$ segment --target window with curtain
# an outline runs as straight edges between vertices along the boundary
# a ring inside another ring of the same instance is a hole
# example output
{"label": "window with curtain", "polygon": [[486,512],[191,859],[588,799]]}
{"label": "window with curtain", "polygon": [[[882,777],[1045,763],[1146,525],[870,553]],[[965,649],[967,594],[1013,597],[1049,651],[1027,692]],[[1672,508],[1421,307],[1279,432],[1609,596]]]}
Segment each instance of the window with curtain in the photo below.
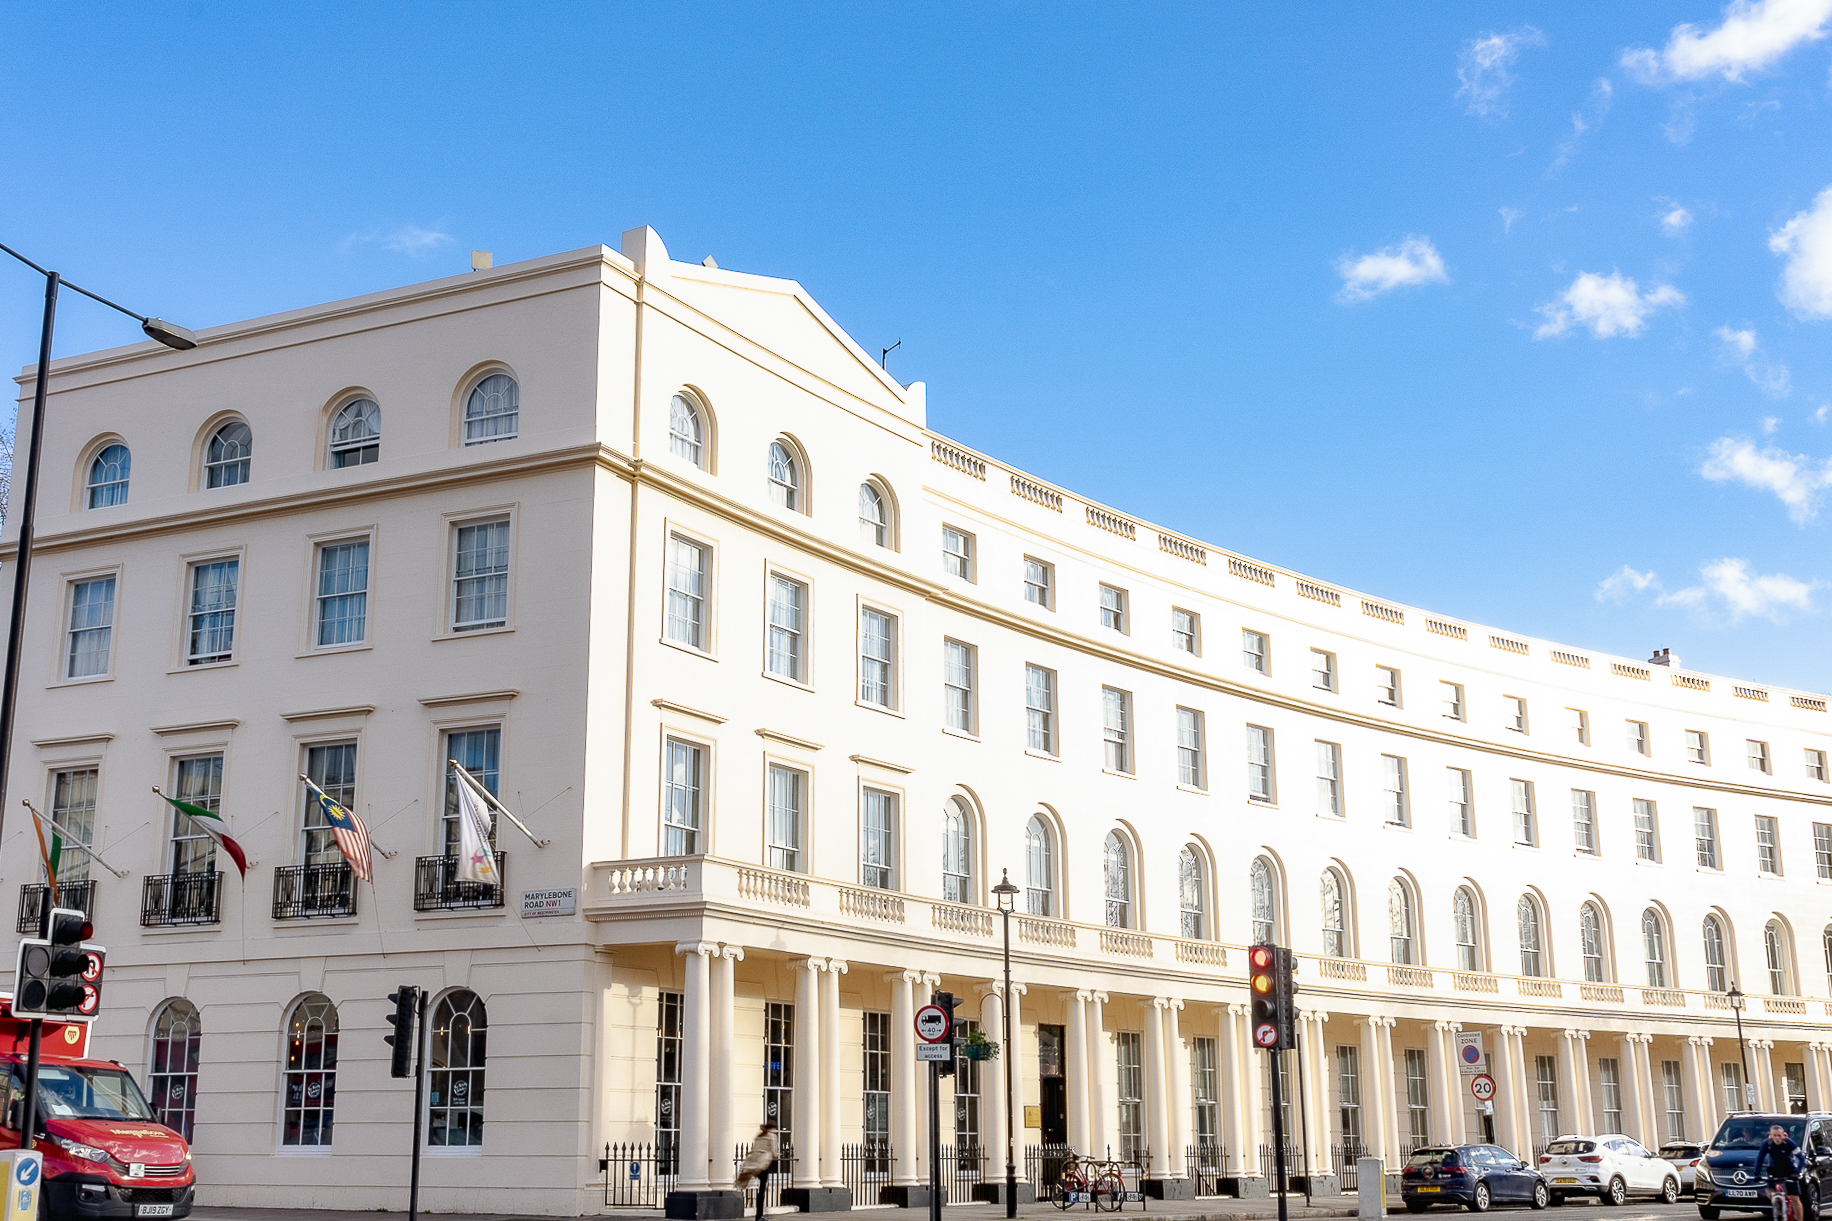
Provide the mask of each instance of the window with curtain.
{"label": "window with curtain", "polygon": [[671,856],[690,855],[699,853],[702,816],[704,748],[699,744],[669,737],[665,747],[666,762],[663,805],[663,854]]}
{"label": "window with curtain", "polygon": [[1181,924],[1180,929],[1182,937],[1190,939],[1200,939],[1206,936],[1204,871],[1200,857],[1193,846],[1187,845],[1180,852],[1178,870]]}
{"label": "window with curtain", "polygon": [[1544,972],[1542,941],[1542,925],[1538,905],[1530,895],[1522,895],[1517,905],[1518,938],[1520,954],[1521,974],[1528,977],[1540,977]]}
{"label": "window with curtain", "polygon": [[703,651],[708,647],[707,595],[708,591],[709,548],[678,534],[670,534],[668,546],[664,624],[664,634],[667,639]]}
{"label": "window with curtain", "polygon": [[1053,838],[1050,830],[1041,817],[1033,815],[1027,824],[1025,837],[1026,859],[1026,903],[1029,914],[1047,917],[1054,915],[1053,890]]}
{"label": "window with curtain", "polygon": [[703,428],[700,413],[696,405],[683,394],[675,394],[670,400],[669,433],[671,452],[698,467],[703,466]]}
{"label": "window with curtain", "polygon": [[1606,978],[1606,963],[1604,951],[1603,921],[1599,910],[1594,903],[1586,902],[1580,906],[1580,945],[1586,982],[1604,982]]}
{"label": "window with curtain", "polygon": [[947,804],[944,818],[943,871],[943,899],[957,903],[973,903],[972,870],[973,854],[971,813],[962,797],[953,797]]}
{"label": "window with curtain", "polygon": [[890,615],[868,608],[862,608],[860,621],[859,698],[862,702],[888,708],[893,706],[894,654],[895,645],[894,622]]}
{"label": "window with curtain", "polygon": [[801,861],[802,828],[805,773],[771,764],[768,770],[766,822],[768,833],[766,862],[770,868],[799,872]]}
{"label": "window with curtain", "polygon": [[453,573],[452,630],[458,632],[505,626],[506,618],[509,566],[510,521],[502,520],[458,526],[455,531],[455,557]]}
{"label": "window with curtain", "polygon": [[334,469],[374,463],[379,459],[379,444],[381,436],[381,414],[379,406],[372,399],[362,398],[346,404],[338,410],[332,422],[329,441],[329,466]]}
{"label": "window with curtain", "polygon": [[[1707,988],[1714,992],[1728,992],[1728,942],[1723,925],[1716,915],[1708,915],[1703,922],[1702,931]],[[1832,957],[1827,960],[1832,965]]]}
{"label": "window with curtain", "polygon": [[471,445],[516,437],[519,427],[519,388],[515,378],[499,373],[484,378],[471,392],[467,398],[464,423],[464,445]]}
{"label": "window with curtain", "polygon": [[361,643],[367,639],[367,598],[369,590],[370,542],[366,539],[319,545],[316,590],[314,602],[314,646],[322,648]]}
{"label": "window with curtain", "polygon": [[1770,990],[1773,995],[1783,996],[1792,994],[1790,965],[1785,931],[1778,921],[1770,920],[1764,930],[1764,947]]}
{"label": "window with curtain", "polygon": [[105,447],[91,463],[87,481],[87,508],[93,509],[126,503],[128,499],[131,467],[131,455],[127,447],[117,443]]}
{"label": "window with curtain", "polygon": [[1325,869],[1320,878],[1320,893],[1323,953],[1326,957],[1348,958],[1348,945],[1343,881],[1336,869]]}
{"label": "window with curtain", "polygon": [[65,676],[70,679],[105,675],[110,668],[115,608],[116,578],[111,575],[72,583],[69,622],[67,636]]}
{"label": "window with curtain", "polygon": [[897,799],[892,793],[866,788],[861,794],[861,884],[867,888],[894,889],[895,828]]}
{"label": "window with curtain", "polygon": [[1481,958],[1478,940],[1478,928],[1475,899],[1468,887],[1458,887],[1453,896],[1453,923],[1456,941],[1458,968],[1465,971],[1476,971],[1481,969]]}
{"label": "window with curtain", "polygon": [[1254,944],[1274,943],[1277,934],[1276,907],[1272,869],[1266,859],[1262,857],[1254,859],[1249,872],[1252,940]]}
{"label": "window with curtain", "polygon": [[801,583],[779,574],[772,573],[769,580],[768,622],[766,636],[766,665],[770,674],[797,682],[806,681],[804,658],[804,610],[806,603],[807,587]]}
{"label": "window with curtain", "polygon": [[767,476],[770,501],[781,507],[796,511],[801,511],[801,475],[797,461],[790,448],[783,441],[774,441],[768,451]]}
{"label": "window with curtain", "polygon": [[1411,965],[1415,960],[1413,903],[1409,889],[1402,880],[1394,878],[1389,885],[1390,960],[1396,964]]}
{"label": "window with curtain", "polygon": [[1131,927],[1132,907],[1132,884],[1130,854],[1126,843],[1117,832],[1110,832],[1105,841],[1103,860],[1103,871],[1105,898],[1105,922],[1109,927],[1122,928]]}
{"label": "window with curtain", "polygon": [[232,420],[220,426],[207,443],[205,458],[205,484],[208,489],[246,484],[250,480],[252,445],[252,434],[248,424],[238,420]]}
{"label": "window with curtain", "polygon": [[1667,948],[1663,921],[1658,913],[1652,908],[1645,910],[1641,922],[1648,987],[1668,988]]}
{"label": "window with curtain", "polygon": [[884,494],[871,481],[861,484],[859,491],[858,513],[861,536],[867,543],[882,548],[888,547],[890,540],[890,524],[888,503]]}

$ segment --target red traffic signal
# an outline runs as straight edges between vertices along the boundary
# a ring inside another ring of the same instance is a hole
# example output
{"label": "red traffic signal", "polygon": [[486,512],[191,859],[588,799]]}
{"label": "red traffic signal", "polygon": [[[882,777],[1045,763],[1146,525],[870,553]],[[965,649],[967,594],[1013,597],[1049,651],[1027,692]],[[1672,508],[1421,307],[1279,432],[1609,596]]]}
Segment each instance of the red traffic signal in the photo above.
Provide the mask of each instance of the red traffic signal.
{"label": "red traffic signal", "polygon": [[1295,988],[1293,980],[1293,959],[1290,951],[1276,945],[1260,944],[1249,948],[1250,1030],[1254,1045],[1267,1050],[1282,1050],[1295,1047]]}

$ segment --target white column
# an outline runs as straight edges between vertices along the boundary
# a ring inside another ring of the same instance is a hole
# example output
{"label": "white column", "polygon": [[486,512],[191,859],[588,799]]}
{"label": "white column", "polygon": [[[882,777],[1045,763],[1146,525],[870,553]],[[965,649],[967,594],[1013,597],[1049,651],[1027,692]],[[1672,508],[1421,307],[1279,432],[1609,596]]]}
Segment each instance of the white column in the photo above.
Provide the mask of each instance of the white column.
{"label": "white column", "polygon": [[[1023,998],[1027,993],[1026,985],[1014,981],[1006,998],[1011,1033],[1010,1046],[1002,1049],[1002,1055],[1016,1057],[1010,1061],[1012,1076],[1012,1106],[1011,1131],[1007,1134],[1010,1145],[1010,1159],[1022,1181],[1025,1174],[1024,1148],[1025,1132],[1023,1121],[1025,1101],[1024,1069],[1025,1063],[1023,1049],[1025,1045],[1022,1033]],[[1002,1074],[998,1085],[1003,1097],[1004,1079]]]}
{"label": "white column", "polygon": [[1531,1155],[1531,1140],[1522,1142],[1517,1117],[1519,1099],[1515,1097],[1515,1063],[1517,1058],[1510,1026],[1498,1027],[1496,1035],[1496,1073],[1498,1084],[1494,1101],[1496,1120],[1497,1136],[1502,1146],[1522,1160],[1528,1160]]}
{"label": "white column", "polygon": [[1252,1170],[1247,1169],[1248,1143],[1242,1117],[1244,1100],[1249,1094],[1248,1078],[1242,1075],[1239,1029],[1239,1015],[1246,1011],[1242,1005],[1217,1006],[1215,1011],[1219,1027],[1218,1055],[1219,1080],[1218,1085],[1221,1125],[1221,1141],[1234,1165],[1242,1167],[1242,1173],[1257,1173],[1257,1163]]}
{"label": "white column", "polygon": [[1446,1123],[1449,1141],[1454,1144],[1464,1144],[1465,1136],[1464,1086],[1461,1072],[1455,1052],[1456,1043],[1455,1036],[1461,1029],[1461,1023],[1450,1021],[1437,1023],[1439,1039],[1443,1048],[1445,1104]]}
{"label": "white column", "polygon": [[1318,1175],[1333,1174],[1331,1127],[1331,1105],[1332,1060],[1325,1030],[1329,1015],[1321,1011],[1310,1014],[1313,1033],[1309,1043],[1310,1062],[1307,1075],[1307,1103],[1311,1109],[1310,1131],[1313,1150],[1312,1169]]}
{"label": "white column", "polygon": [[1088,1089],[1088,1043],[1086,1027],[1086,1003],[1090,993],[1083,991],[1063,993],[1066,1012],[1065,1046],[1063,1050],[1063,1070],[1065,1074],[1066,1122],[1068,1142],[1072,1150],[1084,1156],[1099,1156],[1090,1145]]}
{"label": "white column", "polygon": [[828,960],[820,984],[821,1067],[820,1085],[821,1116],[820,1171],[822,1186],[833,1188],[844,1187],[841,1162],[840,1054],[839,975],[847,972],[847,964],[840,960]]}
{"label": "white column", "polygon": [[1570,1131],[1579,1132],[1592,1131],[1594,1122],[1586,1102],[1587,1073],[1582,1038],[1583,1032],[1573,1029],[1567,1029],[1562,1032],[1560,1044],[1562,1111],[1568,1110],[1569,1114],[1561,1114],[1561,1126]]}
{"label": "white column", "polygon": [[1636,1035],[1643,1099],[1644,1130],[1639,1139],[1650,1149],[1657,1149],[1662,1142],[1664,1104],[1660,1078],[1656,1075],[1651,1056],[1652,1034]]}
{"label": "white column", "polygon": [[892,997],[890,1032],[892,1177],[892,1185],[911,1186],[919,1182],[915,1157],[920,1137],[917,1124],[917,1100],[920,1089],[915,1053],[913,988],[920,977],[920,972],[902,971],[886,974]]}
{"label": "white column", "polygon": [[1446,1083],[1447,1056],[1444,1045],[1444,1023],[1436,1022],[1427,1027],[1427,1060],[1430,1138],[1435,1143],[1449,1143],[1450,1132]]}
{"label": "white column", "polygon": [[1180,1032],[1179,1012],[1184,1008],[1184,1001],[1169,998],[1164,1005],[1161,1017],[1167,1064],[1164,1092],[1166,1101],[1169,1179],[1188,1178],[1187,1148],[1191,1144],[1192,1080],[1188,1051]]}
{"label": "white column", "polygon": [[674,949],[683,959],[682,1040],[679,1169],[678,1189],[685,1191],[704,1190],[710,1186],[708,1141],[711,1031],[709,985],[709,959],[718,949],[713,943],[681,942]]}
{"label": "white column", "polygon": [[1003,1158],[1008,1145],[1006,1127],[1006,1100],[1004,1086],[1004,1057],[1012,1054],[1010,1048],[1003,1045],[1003,1015],[1002,984],[980,985],[982,996],[980,1017],[981,1029],[987,1039],[1000,1044],[1000,1059],[982,1062],[981,1083],[981,1122],[982,1146],[986,1158],[983,1173],[986,1181],[1003,1180]]}
{"label": "white column", "polygon": [[1515,1152],[1524,1160],[1531,1160],[1535,1141],[1537,1101],[1533,1077],[1529,1076],[1525,1044],[1526,1028],[1515,1026],[1508,1029],[1514,1050],[1514,1080],[1510,1082],[1508,1091],[1517,1107],[1517,1128],[1522,1147]]}
{"label": "white column", "polygon": [[1683,1041],[1682,1086],[1688,1139],[1706,1140],[1716,1127],[1710,1121],[1708,1093],[1701,1090],[1701,1077],[1699,1070],[1702,1049],[1700,1043],[1709,1041],[1693,1035]]}
{"label": "white column", "polygon": [[718,954],[711,961],[710,1049],[708,1142],[709,1146],[709,1180],[715,1188],[729,1187],[725,1171],[737,1141],[734,1107],[733,1046],[735,1039],[735,962],[743,959],[744,948],[730,944],[720,946]]}
{"label": "white column", "polygon": [[1772,1040],[1761,1039],[1749,1041],[1754,1053],[1754,1069],[1758,1084],[1759,1106],[1772,1113],[1780,1110],[1771,1054]]}
{"label": "white column", "polygon": [[1625,1105],[1625,1129],[1639,1141],[1646,1121],[1643,1112],[1643,1092],[1640,1088],[1636,1036],[1627,1034],[1619,1036],[1619,1058],[1621,1089]]}
{"label": "white column", "polygon": [[1392,1034],[1397,1019],[1388,1017],[1377,1019],[1380,1027],[1378,1031],[1383,1097],[1386,1114],[1386,1137],[1390,1167],[1398,1164],[1402,1147],[1399,1135],[1399,1068],[1394,1058]]}
{"label": "white column", "polygon": [[1109,1083],[1107,1070],[1110,1062],[1106,1054],[1108,1042],[1104,1025],[1104,1006],[1109,998],[1107,992],[1091,991],[1087,1005],[1088,1099],[1090,1148],[1095,1157],[1105,1158],[1114,1142],[1114,1134],[1108,1114]]}
{"label": "white column", "polygon": [[1386,1075],[1382,1070],[1378,1018],[1368,1017],[1358,1021],[1361,1048],[1360,1101],[1363,1140],[1367,1156],[1380,1158],[1385,1162],[1388,1156],[1386,1114],[1392,1110],[1392,1100],[1385,1092]]}
{"label": "white column", "polygon": [[1813,1112],[1823,1110],[1827,1093],[1822,1075],[1823,1051],[1824,1045],[1820,1043],[1806,1043],[1803,1047],[1805,1059],[1807,1101],[1808,1111]]}
{"label": "white column", "polygon": [[794,1083],[791,1136],[796,1161],[792,1183],[796,1188],[819,1188],[820,1182],[822,1068],[825,1057],[820,1045],[823,1034],[820,1021],[819,974],[826,964],[824,959],[810,958],[792,964],[796,975],[796,1006],[793,1053]]}
{"label": "white column", "polygon": [[1169,1000],[1160,997],[1152,1000],[1146,1016],[1145,1040],[1145,1135],[1150,1160],[1145,1172],[1150,1178],[1163,1179],[1168,1175],[1168,1121],[1166,1091],[1167,1066],[1162,1017],[1163,1010]]}

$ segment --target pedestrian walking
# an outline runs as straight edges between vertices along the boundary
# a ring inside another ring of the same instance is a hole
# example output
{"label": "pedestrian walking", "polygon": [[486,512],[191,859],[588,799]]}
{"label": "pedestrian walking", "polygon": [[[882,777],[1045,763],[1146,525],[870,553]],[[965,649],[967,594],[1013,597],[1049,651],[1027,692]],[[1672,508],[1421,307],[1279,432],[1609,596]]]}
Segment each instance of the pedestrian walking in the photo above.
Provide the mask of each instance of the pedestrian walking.
{"label": "pedestrian walking", "polygon": [[754,1180],[757,1192],[757,1221],[763,1221],[768,1180],[781,1151],[776,1123],[767,1120],[762,1125],[742,1160],[736,1182],[737,1190],[744,1191]]}

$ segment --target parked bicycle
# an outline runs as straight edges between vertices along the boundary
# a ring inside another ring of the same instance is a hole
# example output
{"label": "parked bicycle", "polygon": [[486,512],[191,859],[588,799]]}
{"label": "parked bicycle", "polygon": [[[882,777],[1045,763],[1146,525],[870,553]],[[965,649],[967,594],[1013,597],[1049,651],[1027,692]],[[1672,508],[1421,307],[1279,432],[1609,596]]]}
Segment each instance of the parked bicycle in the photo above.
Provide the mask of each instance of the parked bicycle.
{"label": "parked bicycle", "polygon": [[1124,1162],[1090,1159],[1071,1152],[1062,1167],[1060,1175],[1051,1192],[1051,1201],[1059,1209],[1066,1210],[1075,1204],[1092,1205],[1102,1211],[1117,1211],[1124,1202],[1126,1190],[1123,1173]]}

